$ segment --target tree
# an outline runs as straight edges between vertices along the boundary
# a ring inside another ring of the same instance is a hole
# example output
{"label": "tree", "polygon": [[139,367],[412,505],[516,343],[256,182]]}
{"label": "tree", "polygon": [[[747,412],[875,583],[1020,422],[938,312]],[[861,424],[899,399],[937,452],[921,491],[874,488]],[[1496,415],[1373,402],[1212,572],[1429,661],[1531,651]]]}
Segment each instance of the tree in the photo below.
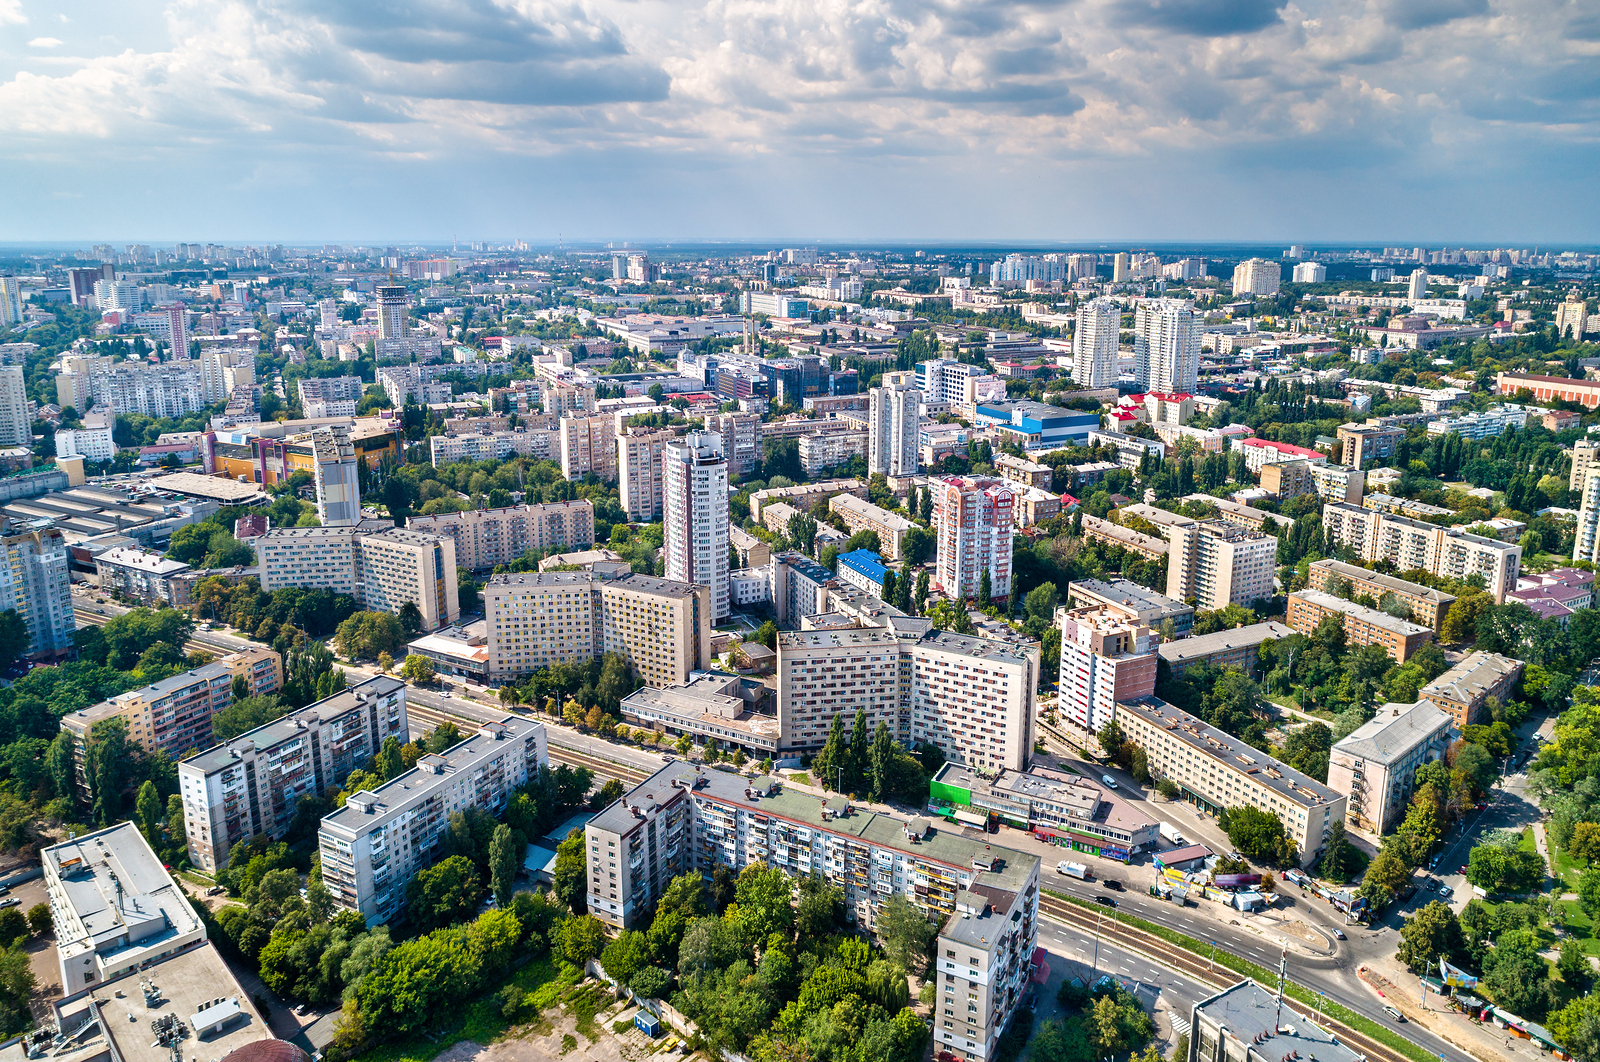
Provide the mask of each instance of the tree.
{"label": "tree", "polygon": [[497,903],[503,908],[509,903],[513,892],[515,878],[527,846],[526,840],[510,827],[502,823],[495,827],[489,850],[490,887]]}
{"label": "tree", "polygon": [[986,566],[981,573],[977,598],[979,609],[985,609],[989,607],[992,601],[991,578],[989,570]]}
{"label": "tree", "polygon": [[[387,673],[393,668],[394,660],[391,654],[387,652],[380,652],[377,659],[378,670],[383,673]],[[503,687],[503,689],[509,689],[514,690],[514,687]]]}
{"label": "tree", "polygon": [[229,705],[217,711],[212,718],[212,737],[214,741],[224,742],[281,717],[287,712],[287,708],[277,695],[250,695],[235,700]]}
{"label": "tree", "polygon": [[592,915],[573,915],[557,922],[552,928],[551,942],[552,950],[569,963],[581,969],[591,959],[599,957],[606,942],[606,926]]}
{"label": "tree", "polygon": [[353,613],[338,626],[335,639],[342,654],[352,659],[375,659],[379,653],[386,652],[392,653],[400,647],[404,633],[400,619],[391,613],[370,611]]}
{"label": "tree", "polygon": [[472,915],[482,896],[483,886],[472,861],[457,854],[419,872],[407,883],[405,892],[409,917],[419,925],[432,928],[464,920]]}
{"label": "tree", "polygon": [[1350,863],[1349,843],[1345,840],[1344,821],[1334,817],[1324,849],[1324,854],[1321,864],[1321,872],[1323,877],[1335,883],[1343,883],[1346,879]]}
{"label": "tree", "polygon": [[882,906],[874,922],[874,927],[882,939],[885,954],[900,967],[911,972],[918,972],[926,962],[928,946],[937,934],[937,927],[930,923],[923,911],[899,894],[893,894]]}
{"label": "tree", "polygon": [[0,671],[10,667],[28,651],[31,641],[26,622],[15,609],[0,610]]}
{"label": "tree", "polygon": [[895,759],[896,746],[886,724],[880,720],[875,733],[870,751],[870,798],[874,801],[882,801],[887,797],[890,787],[890,772]]}
{"label": "tree", "polygon": [[600,966],[619,984],[628,985],[639,970],[647,966],[650,955],[645,933],[625,929],[603,949],[600,956]]}
{"label": "tree", "polygon": [[405,657],[401,667],[401,677],[411,683],[418,685],[424,685],[432,683],[436,677],[432,661],[428,658],[419,654],[410,654]]}
{"label": "tree", "polygon": [[1450,908],[1440,901],[1432,901],[1404,923],[1401,929],[1401,942],[1396,957],[1418,975],[1437,969],[1439,959],[1454,962],[1465,952],[1466,943],[1458,918]]}
{"label": "tree", "polygon": [[49,904],[42,902],[30,908],[27,913],[27,917],[30,928],[35,935],[44,935],[50,933],[53,928],[53,921]]}
{"label": "tree", "polygon": [[558,846],[556,864],[553,871],[552,890],[558,899],[574,911],[580,913],[585,909],[586,893],[587,865],[583,831],[574,830]]}
{"label": "tree", "polygon": [[1279,861],[1286,839],[1283,822],[1275,815],[1251,806],[1240,806],[1227,809],[1227,833],[1230,841],[1239,853],[1254,861],[1275,863]]}
{"label": "tree", "polygon": [[1530,929],[1498,934],[1494,947],[1484,955],[1482,986],[1500,1005],[1521,1014],[1532,1014],[1542,1018],[1553,998],[1548,962],[1540,955],[1541,944],[1536,933]]}
{"label": "tree", "polygon": [[30,934],[27,918],[19,909],[14,907],[0,910],[0,946],[8,949],[22,945]]}
{"label": "tree", "polygon": [[136,811],[141,828],[152,849],[159,851],[164,847],[163,829],[165,824],[164,804],[153,781],[146,780],[139,789],[136,800]]}
{"label": "tree", "polygon": [[649,999],[663,998],[671,986],[671,973],[657,966],[645,966],[636,971],[628,985],[634,993],[642,998]]}
{"label": "tree", "polygon": [[1052,582],[1045,582],[1026,593],[1023,604],[1028,617],[1042,627],[1052,623],[1059,598],[1056,584]]}

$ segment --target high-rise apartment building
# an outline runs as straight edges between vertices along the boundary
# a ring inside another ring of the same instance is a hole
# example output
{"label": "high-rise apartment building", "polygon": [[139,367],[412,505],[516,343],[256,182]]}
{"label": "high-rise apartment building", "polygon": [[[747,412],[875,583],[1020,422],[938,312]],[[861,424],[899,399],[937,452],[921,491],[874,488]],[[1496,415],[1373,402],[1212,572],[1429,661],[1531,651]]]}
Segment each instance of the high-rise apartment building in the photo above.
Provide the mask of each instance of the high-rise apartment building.
{"label": "high-rise apartment building", "polygon": [[108,280],[115,278],[115,265],[108,262],[96,267],[88,268],[74,268],[66,270],[71,302],[75,306],[85,306],[92,305],[95,293],[95,284],[103,279]]}
{"label": "high-rise apartment building", "polygon": [[613,481],[617,478],[616,417],[611,414],[580,416],[567,414],[559,422],[562,474],[569,480],[578,480],[591,474],[604,483]]}
{"label": "high-rise apartment building", "polygon": [[362,790],[350,796],[344,806],[323,818],[318,835],[323,880],[339,909],[360,912],[370,926],[386,924],[403,913],[409,880],[449,854],[450,817],[455,812],[472,807],[499,818],[514,792],[549,766],[544,724],[509,715],[498,722],[481,724],[477,732],[444,752],[423,754],[414,767],[372,791]]}
{"label": "high-rise apartment building", "polygon": [[208,346],[201,349],[198,365],[200,370],[203,399],[208,405],[226,401],[236,387],[255,384],[254,351],[236,346],[220,347]]}
{"label": "high-rise apartment building", "polygon": [[1280,291],[1281,274],[1279,262],[1258,258],[1252,258],[1239,263],[1233,274],[1232,289],[1234,295],[1275,295]]}
{"label": "high-rise apartment building", "polygon": [[590,820],[586,827],[588,910],[613,927],[633,927],[647,923],[672,878],[685,872],[709,873],[716,865],[740,870],[758,860],[799,879],[815,875],[842,891],[849,919],[869,928],[885,900],[900,895],[940,925],[933,947],[941,975],[932,1036],[939,1054],[978,1062],[995,1056],[1001,1038],[1023,1003],[1030,981],[1045,969],[1033,962],[1037,945],[1040,857],[996,846],[920,817],[909,821],[855,808],[837,809],[819,796],[784,790],[774,780],[753,789],[745,780],[685,763],[670,763]]}
{"label": "high-rise apartment building", "polygon": [[559,436],[555,431],[519,427],[515,430],[489,431],[452,431],[429,437],[430,461],[436,468],[459,461],[504,460],[513,455],[529,456],[541,461],[559,455]]}
{"label": "high-rise apartment building", "polygon": [[869,391],[869,424],[867,438],[869,473],[881,473],[893,477],[914,476],[920,467],[920,410],[922,392],[906,382],[886,383]]}
{"label": "high-rise apartment building", "polygon": [[29,637],[27,656],[36,659],[60,658],[71,650],[76,623],[71,603],[68,548],[61,530],[41,522],[26,530],[14,526],[0,537],[0,544],[4,549],[4,565],[0,569],[0,605],[18,612],[26,624]]}
{"label": "high-rise apartment building", "polygon": [[1429,276],[1425,268],[1419,268],[1412,272],[1409,278],[1407,296],[1409,301],[1413,304],[1428,297],[1428,290]]}
{"label": "high-rise apartment building", "polygon": [[169,360],[183,361],[190,357],[190,334],[187,321],[187,308],[182,302],[173,302],[165,308],[169,341]]}
{"label": "high-rise apartment building", "polygon": [[1587,470],[1580,491],[1580,507],[1577,523],[1573,559],[1595,562],[1600,558],[1600,467],[1593,467]]}
{"label": "high-rise apartment building", "polygon": [[33,442],[24,374],[24,367],[20,365],[0,366],[0,446],[32,448]]}
{"label": "high-rise apartment building", "polygon": [[1070,254],[1066,256],[1067,262],[1067,279],[1072,282],[1081,279],[1093,279],[1097,276],[1098,256],[1093,254]]}
{"label": "high-rise apartment building", "polygon": [[155,418],[179,418],[201,410],[206,406],[199,364],[194,362],[169,362],[154,366],[126,364],[91,373],[89,377],[89,393],[96,405],[108,405],[120,414],[136,413]]}
{"label": "high-rise apartment building", "polygon": [[1179,600],[1194,599],[1196,610],[1216,610],[1231,604],[1248,606],[1254,601],[1273,597],[1277,539],[1221,520],[1212,520],[1168,527],[1166,531],[1169,541],[1166,596]]}
{"label": "high-rise apartment building", "polygon": [[1134,352],[1136,382],[1147,392],[1191,393],[1196,389],[1201,341],[1201,320],[1194,312],[1192,303],[1174,298],[1142,301],[1135,311]]}
{"label": "high-rise apartment building", "polygon": [[541,403],[546,414],[559,419],[570,412],[581,415],[592,415],[596,407],[596,388],[592,384],[564,382],[541,377],[538,381]]}
{"label": "high-rise apartment building", "polygon": [[[1341,503],[1326,503],[1323,509],[1323,527],[1334,543],[1350,548],[1359,559],[1367,561],[1389,560],[1400,573],[1419,570],[1460,580],[1471,574],[1482,575],[1496,603],[1503,603],[1506,594],[1516,590],[1521,558],[1521,546],[1418,520]],[[1580,520],[1579,543],[1584,539]]]}
{"label": "high-rise apartment building", "polygon": [[96,307],[102,311],[122,310],[131,313],[139,312],[143,306],[143,293],[135,282],[127,280],[101,279],[94,283],[94,299]]}
{"label": "high-rise apartment building", "polygon": [[323,527],[353,526],[361,521],[361,496],[359,482],[359,465],[354,445],[346,429],[335,427],[316,430],[312,436],[315,493],[318,516]]}
{"label": "high-rise apartment building", "polygon": [[1116,252],[1113,258],[1113,271],[1112,282],[1117,283],[1125,282],[1130,279],[1131,265],[1131,256],[1125,252]]}
{"label": "high-rise apartment building", "polygon": [[1081,730],[1096,733],[1114,717],[1117,702],[1153,696],[1159,658],[1155,650],[1156,639],[1151,629],[1127,618],[1124,613],[1099,605],[1057,610],[1057,627],[1062,633],[1059,675],[1059,710]]}
{"label": "high-rise apartment building", "polygon": [[1563,338],[1570,337],[1575,341],[1582,341],[1586,332],[1589,319],[1587,304],[1580,293],[1574,293],[1557,307],[1555,322],[1558,336]]}
{"label": "high-rise apartment building", "polygon": [[298,381],[297,385],[303,416],[308,419],[317,419],[341,417],[354,417],[364,392],[365,384],[358,376],[335,377],[305,378]]}
{"label": "high-rise apartment building", "polygon": [[302,797],[321,797],[331,788],[341,787],[352,771],[365,766],[391,736],[403,745],[410,740],[405,708],[406,684],[397,678],[381,674],[179,762],[178,773],[191,864],[211,874],[227,863],[232,846],[262,834],[275,840],[286,836],[299,811]]}
{"label": "high-rise apartment building", "polygon": [[1322,283],[1326,281],[1327,271],[1325,264],[1317,262],[1302,262],[1295,265],[1293,271],[1293,282],[1298,283]]}
{"label": "high-rise apartment building", "polygon": [[1012,576],[1012,544],[1013,514],[1016,503],[1014,488],[1003,480],[966,477],[952,477],[929,483],[934,496],[934,519],[937,526],[937,554],[933,582],[951,598],[977,598],[984,572],[988,572],[991,598],[1004,599],[1010,592]]}
{"label": "high-rise apartment building", "polygon": [[285,587],[321,587],[352,596],[363,609],[396,612],[408,601],[417,605],[425,631],[454,623],[459,614],[454,540],[448,537],[384,525],[379,520],[353,526],[273,529],[250,540],[256,551],[262,589],[268,592]]}
{"label": "high-rise apartment building", "polygon": [[417,516],[408,519],[408,529],[451,538],[455,542],[456,565],[476,571],[511,563],[533,550],[586,547],[595,543],[593,503],[584,498],[503,508]]}
{"label": "high-rise apartment building", "polygon": [[915,370],[917,378],[920,382],[925,402],[930,404],[947,403],[953,406],[962,405],[966,400],[968,380],[987,375],[982,367],[950,358],[935,358],[918,363]]}
{"label": "high-rise apartment building", "polygon": [[402,340],[407,338],[407,317],[408,297],[405,285],[388,284],[378,286],[375,293],[378,311],[379,340]]}
{"label": "high-rise apartment building", "polygon": [[1335,433],[1341,454],[1340,463],[1350,468],[1361,468],[1368,460],[1386,460],[1395,456],[1399,445],[1407,436],[1404,427],[1385,426],[1375,419],[1363,424],[1347,423],[1339,426]]}
{"label": "high-rise apartment building", "polygon": [[723,443],[723,453],[727,457],[730,476],[747,476],[756,469],[762,459],[761,444],[761,420],[759,415],[751,413],[721,413],[705,415],[704,430],[721,435]]}
{"label": "high-rise apartment building", "polygon": [[1073,342],[1073,379],[1080,385],[1093,388],[1112,387],[1117,383],[1121,310],[1117,303],[1108,298],[1097,298],[1081,304],[1077,312]]}
{"label": "high-rise apartment building", "polygon": [[668,444],[677,438],[676,432],[668,428],[628,427],[618,432],[616,439],[619,501],[631,522],[654,522],[661,518],[663,501],[663,461]]}
{"label": "high-rise apartment building", "polygon": [[1578,440],[1574,443],[1571,455],[1571,467],[1569,487],[1572,491],[1582,491],[1590,468],[1600,469],[1600,439],[1586,437]]}
{"label": "high-rise apartment building", "polygon": [[91,396],[90,381],[94,373],[111,370],[114,360],[108,356],[91,356],[64,354],[61,360],[61,371],[56,378],[57,404],[64,409],[70,408],[82,415],[89,407]]}
{"label": "high-rise apartment building", "polygon": [[636,574],[601,583],[599,590],[599,634],[601,651],[620,653],[629,660],[644,685],[659,689],[688,681],[691,672],[712,667],[711,643],[714,605],[708,586]]}
{"label": "high-rise apartment building", "polygon": [[665,574],[667,579],[709,587],[713,623],[720,622],[731,614],[728,584],[729,534],[728,467],[720,434],[693,432],[668,444],[664,456],[664,544]]}
{"label": "high-rise apartment building", "polygon": [[23,304],[21,294],[21,281],[13,276],[0,276],[0,327],[7,327],[23,323]]}
{"label": "high-rise apartment building", "polygon": [[318,302],[319,316],[319,326],[321,331],[331,331],[339,327],[340,323],[338,304],[333,298],[324,298]]}

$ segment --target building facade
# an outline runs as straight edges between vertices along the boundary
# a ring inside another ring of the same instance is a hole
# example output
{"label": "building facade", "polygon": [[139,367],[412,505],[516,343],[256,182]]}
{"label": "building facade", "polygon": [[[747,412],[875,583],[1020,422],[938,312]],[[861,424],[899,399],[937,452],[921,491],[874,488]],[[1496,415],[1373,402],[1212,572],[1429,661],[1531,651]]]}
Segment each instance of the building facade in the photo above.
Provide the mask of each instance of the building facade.
{"label": "building facade", "polygon": [[1260,647],[1267,641],[1284,638],[1296,632],[1282,623],[1269,621],[1260,623],[1167,642],[1158,646],[1157,651],[1175,675],[1181,675],[1190,668],[1203,663],[1220,668],[1234,667],[1253,675],[1258,669]]}
{"label": "building facade", "polygon": [[951,598],[978,598],[984,573],[988,573],[990,597],[998,599],[1010,594],[1012,574],[1012,533],[1016,493],[1004,480],[953,476],[930,483],[934,498],[934,518],[937,528],[937,553],[933,582]]}
{"label": "building facade", "polygon": [[487,632],[487,672],[491,682],[519,677],[556,663],[587,662],[596,657],[599,637],[598,583],[591,572],[494,573],[482,591]]}
{"label": "building facade", "polygon": [[1363,561],[1387,560],[1400,571],[1422,570],[1434,575],[1460,579],[1472,574],[1480,574],[1496,603],[1503,603],[1506,594],[1516,589],[1521,559],[1520,546],[1417,520],[1340,503],[1327,503],[1322,510],[1324,527],[1334,542],[1352,549]]}
{"label": "building facade", "polygon": [[1327,780],[1331,789],[1348,794],[1347,826],[1379,837],[1403,820],[1411,798],[1416,770],[1427,763],[1444,757],[1456,729],[1452,716],[1425,698],[1413,704],[1385,704],[1378,709],[1374,718],[1331,747]]}
{"label": "building facade", "polygon": [[893,477],[915,475],[920,466],[921,392],[908,382],[887,383],[869,390],[869,401],[867,443],[867,463],[869,473],[881,473]]}
{"label": "building facade", "polygon": [[1335,434],[1341,455],[1340,463],[1351,468],[1361,468],[1369,461],[1386,461],[1394,457],[1401,441],[1405,439],[1407,433],[1403,427],[1389,427],[1375,420],[1362,424],[1349,423],[1339,426]]}
{"label": "building facade", "polygon": [[358,459],[348,431],[337,427],[313,432],[312,443],[315,463],[314,480],[319,520],[324,527],[353,526],[361,521],[361,496]]}
{"label": "building facade", "polygon": [[1083,386],[1093,388],[1117,386],[1121,309],[1116,302],[1107,298],[1097,298],[1081,303],[1077,311],[1073,343],[1073,380]]}
{"label": "building facade", "polygon": [[1279,263],[1268,259],[1252,258],[1239,263],[1235,268],[1232,280],[1232,291],[1235,296],[1246,295],[1276,295],[1280,290],[1281,272]]}
{"label": "building facade", "polygon": [[1062,715],[1081,730],[1096,733],[1114,718],[1117,702],[1144,698],[1154,695],[1158,656],[1155,650],[1156,640],[1151,630],[1104,606],[1092,605],[1087,607],[1057,609],[1056,623],[1061,635],[1058,706]]}
{"label": "building facade", "polygon": [[6,563],[0,573],[0,601],[18,613],[26,623],[29,639],[26,655],[33,659],[52,659],[66,655],[72,648],[72,639],[76,626],[70,591],[69,550],[62,532],[55,527],[35,525],[34,529],[11,528],[12,533],[0,535]]}
{"label": "building facade", "polygon": [[664,489],[663,549],[666,580],[703,585],[709,589],[712,623],[721,622],[731,614],[728,586],[729,558],[729,529],[728,468],[720,434],[693,432],[668,444],[664,456]]}
{"label": "building facade", "polygon": [[1306,589],[1289,594],[1286,617],[1289,626],[1303,634],[1310,636],[1327,616],[1338,616],[1348,645],[1380,644],[1398,664],[1403,662],[1433,640],[1433,628],[1394,617],[1380,610],[1366,607],[1321,591]]}
{"label": "building facade", "polygon": [[89,394],[96,405],[107,405],[123,415],[136,413],[155,418],[180,418],[205,408],[199,362],[168,362],[160,365],[138,367],[126,365],[91,372],[89,376]]}
{"label": "building facade", "polygon": [[678,437],[672,429],[629,427],[617,433],[616,445],[620,504],[632,522],[655,522],[661,518],[663,501],[663,462],[667,445]]}
{"label": "building facade", "polygon": [[351,527],[277,528],[250,540],[256,551],[262,589],[267,592],[286,587],[323,587],[352,596],[363,609],[396,612],[408,601],[417,605],[424,631],[454,624],[459,615],[454,538],[403,528],[386,527],[375,521]]}
{"label": "building facade", "polygon": [[531,551],[555,548],[580,548],[592,545],[594,540],[594,507],[588,499],[579,499],[491,509],[410,517],[406,525],[410,529],[450,538],[455,542],[456,564],[475,571],[511,563]]}
{"label": "building facade", "polygon": [[1459,663],[1424,687],[1419,698],[1429,700],[1450,715],[1458,729],[1489,722],[1491,714],[1490,699],[1503,705],[1524,668],[1522,661],[1482,651],[1474,651]]}
{"label": "building facade", "polygon": [[1246,605],[1273,595],[1277,539],[1221,520],[1212,520],[1168,527],[1168,574],[1166,591],[1167,597],[1185,601],[1194,599],[1196,609],[1215,610],[1231,604]]}
{"label": "building facade", "polygon": [[1444,619],[1456,597],[1445,592],[1332,559],[1324,559],[1312,562],[1308,574],[1308,587],[1313,590],[1331,594],[1336,583],[1347,584],[1352,596],[1365,596],[1380,602],[1388,595],[1393,595],[1409,607],[1413,621],[1432,628],[1436,634],[1441,631]]}
{"label": "building facade", "polygon": [[851,533],[866,530],[874,531],[878,536],[883,556],[891,560],[898,560],[902,555],[904,539],[915,525],[912,521],[851,495],[841,494],[828,500],[829,511],[841,518]]}
{"label": "building facade", "polygon": [[704,421],[705,431],[721,435],[723,443],[723,451],[728,461],[730,475],[744,477],[755,471],[761,460],[761,421],[759,415],[750,413],[730,413],[706,414]]}
{"label": "building facade", "polygon": [[1134,345],[1135,378],[1137,385],[1145,391],[1192,393],[1196,388],[1201,342],[1202,323],[1189,302],[1175,299],[1142,301],[1135,311]]}
{"label": "building facade", "polygon": [[617,472],[615,416],[611,414],[580,416],[569,414],[559,420],[562,473],[569,480],[578,480],[592,473],[600,482],[610,482],[616,479]]}
{"label": "building facade", "polygon": [[303,378],[297,384],[303,415],[309,419],[355,416],[358,405],[364,393],[365,385],[359,377],[351,376]]}

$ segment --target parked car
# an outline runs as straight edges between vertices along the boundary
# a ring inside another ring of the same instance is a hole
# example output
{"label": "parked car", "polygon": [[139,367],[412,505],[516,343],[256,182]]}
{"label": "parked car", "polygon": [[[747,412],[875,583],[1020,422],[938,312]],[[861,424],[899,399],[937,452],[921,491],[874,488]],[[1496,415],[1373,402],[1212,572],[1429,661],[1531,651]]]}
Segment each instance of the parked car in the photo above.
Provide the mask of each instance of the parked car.
{"label": "parked car", "polygon": [[8,896],[0,900],[0,909],[3,909],[20,905],[22,901],[18,898],[14,896]]}
{"label": "parked car", "polygon": [[1386,1005],[1383,1010],[1398,1022],[1405,1023],[1406,1019],[1402,1013],[1395,1007]]}
{"label": "parked car", "polygon": [[1453,894],[1453,889],[1447,885],[1441,885],[1438,891],[1441,898],[1446,899],[1450,898]]}
{"label": "parked car", "polygon": [[1118,907],[1118,902],[1113,898],[1105,896],[1096,896],[1096,902],[1104,906],[1115,908]]}
{"label": "parked car", "polygon": [[1397,900],[1402,902],[1408,901],[1417,894],[1417,886],[1413,884],[1407,884],[1400,892],[1397,896]]}
{"label": "parked car", "polygon": [[1425,881],[1423,888],[1427,891],[1432,892],[1438,888],[1438,882],[1431,878]]}

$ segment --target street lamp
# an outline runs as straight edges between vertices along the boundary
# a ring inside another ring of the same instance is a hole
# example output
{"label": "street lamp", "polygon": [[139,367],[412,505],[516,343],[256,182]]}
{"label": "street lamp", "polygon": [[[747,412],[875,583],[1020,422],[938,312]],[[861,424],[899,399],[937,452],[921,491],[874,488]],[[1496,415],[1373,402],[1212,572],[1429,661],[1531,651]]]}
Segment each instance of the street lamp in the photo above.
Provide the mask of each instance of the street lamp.
{"label": "street lamp", "polygon": [[1210,971],[1214,973],[1215,965],[1215,953],[1216,941],[1212,940],[1210,943],[1211,947],[1210,956]]}
{"label": "street lamp", "polygon": [[836,792],[842,793],[842,766],[836,766]]}
{"label": "street lamp", "polygon": [[1103,915],[1103,907],[1097,913],[1095,945],[1094,955],[1091,967],[1091,975],[1097,973],[1098,954],[1098,950],[1100,939],[1101,923]]}

